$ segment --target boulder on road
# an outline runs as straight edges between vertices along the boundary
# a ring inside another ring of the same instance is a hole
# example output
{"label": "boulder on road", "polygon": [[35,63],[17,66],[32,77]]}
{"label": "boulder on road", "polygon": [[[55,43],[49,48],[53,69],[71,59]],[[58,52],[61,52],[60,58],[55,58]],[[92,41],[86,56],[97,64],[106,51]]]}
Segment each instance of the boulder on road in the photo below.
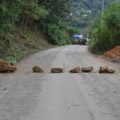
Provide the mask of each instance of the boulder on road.
{"label": "boulder on road", "polygon": [[18,69],[17,68],[15,64],[11,64],[5,61],[1,60],[0,61],[0,71],[1,73],[14,72]]}
{"label": "boulder on road", "polygon": [[51,73],[63,73],[63,68],[51,68]]}
{"label": "boulder on road", "polygon": [[32,68],[33,72],[38,73],[43,73],[44,72],[43,69],[38,66],[35,66]]}
{"label": "boulder on road", "polygon": [[92,72],[94,68],[95,67],[90,66],[92,67],[82,67],[81,70],[83,72]]}
{"label": "boulder on road", "polygon": [[107,66],[100,66],[99,73],[115,73],[115,70],[110,68]]}
{"label": "boulder on road", "polygon": [[80,73],[81,69],[80,71],[80,67],[76,67],[72,69],[68,72],[73,73]]}

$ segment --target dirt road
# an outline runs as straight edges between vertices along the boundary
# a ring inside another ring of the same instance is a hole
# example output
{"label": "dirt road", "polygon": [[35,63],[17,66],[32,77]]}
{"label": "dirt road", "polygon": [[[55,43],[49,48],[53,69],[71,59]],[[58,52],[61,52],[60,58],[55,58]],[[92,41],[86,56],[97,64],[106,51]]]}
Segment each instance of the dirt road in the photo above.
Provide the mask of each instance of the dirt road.
{"label": "dirt road", "polygon": [[[101,59],[94,56],[89,53],[86,46],[74,46],[69,45],[71,46],[67,46],[55,48],[32,55],[22,61],[18,65],[18,71],[13,74],[0,74],[0,120],[120,120],[120,76],[119,69],[120,71],[120,66],[113,64]],[[87,73],[71,74],[67,71],[71,68],[78,66],[84,67],[87,66],[92,66],[96,67],[93,73]],[[98,69],[100,65],[109,65],[113,67],[118,71],[114,75],[108,74],[101,74],[97,73]],[[53,74],[49,73],[51,67],[64,67],[64,73],[60,74]],[[46,71],[42,74],[32,73],[32,69],[33,65],[38,65],[42,67]]]}

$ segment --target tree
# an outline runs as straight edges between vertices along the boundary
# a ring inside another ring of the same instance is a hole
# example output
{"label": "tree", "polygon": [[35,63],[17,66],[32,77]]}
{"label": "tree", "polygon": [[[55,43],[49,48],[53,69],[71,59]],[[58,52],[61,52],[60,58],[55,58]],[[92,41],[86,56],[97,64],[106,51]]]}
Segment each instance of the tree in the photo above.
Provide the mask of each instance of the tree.
{"label": "tree", "polygon": [[67,39],[68,39],[66,32],[66,30],[65,30],[67,26],[67,20],[69,12],[69,1],[67,0],[50,0],[46,2],[40,2],[44,4],[45,4],[47,9],[48,9],[49,13],[48,16],[47,16],[41,20],[40,21],[40,26],[51,42],[51,43],[56,44],[65,44]]}
{"label": "tree", "polygon": [[15,0],[2,0],[0,3],[0,34],[3,34],[9,31],[11,27],[15,24],[15,22],[19,20],[19,14],[21,9],[22,1],[18,0],[13,1]]}
{"label": "tree", "polygon": [[119,15],[120,7],[120,2],[116,2],[118,3],[114,3],[110,5],[104,13],[102,17],[97,20],[92,28],[91,35],[91,44],[90,44],[93,51],[96,52],[104,52],[112,48],[117,45],[120,45],[120,13]]}

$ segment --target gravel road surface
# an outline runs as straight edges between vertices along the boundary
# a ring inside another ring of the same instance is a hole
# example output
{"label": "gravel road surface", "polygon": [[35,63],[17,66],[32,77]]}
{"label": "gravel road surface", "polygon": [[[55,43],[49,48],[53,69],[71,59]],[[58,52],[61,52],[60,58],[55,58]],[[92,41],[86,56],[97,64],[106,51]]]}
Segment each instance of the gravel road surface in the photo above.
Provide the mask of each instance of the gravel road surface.
{"label": "gravel road surface", "polygon": [[[94,56],[88,52],[88,46],[70,45],[69,46],[65,46],[51,49],[44,51],[31,55],[17,64],[18,69],[15,73],[11,74],[0,74],[0,120],[120,120],[120,64],[114,64],[107,61],[99,57]],[[83,67],[94,66],[95,70],[91,73],[84,73],[72,74],[68,72],[71,68],[78,67],[78,66]],[[101,65],[108,65],[117,70],[115,74],[99,74],[98,70]],[[51,67],[64,67],[64,73],[58,74],[53,74],[49,72]],[[32,67],[35,65],[39,65],[44,69],[45,73],[39,74],[41,73],[32,73]]]}

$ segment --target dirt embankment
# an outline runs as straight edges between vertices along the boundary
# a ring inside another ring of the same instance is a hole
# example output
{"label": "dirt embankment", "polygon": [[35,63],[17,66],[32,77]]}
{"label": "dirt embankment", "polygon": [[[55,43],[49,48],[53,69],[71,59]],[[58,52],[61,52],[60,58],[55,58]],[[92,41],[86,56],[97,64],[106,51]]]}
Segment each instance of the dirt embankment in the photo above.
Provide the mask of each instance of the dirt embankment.
{"label": "dirt embankment", "polygon": [[120,62],[120,45],[119,45],[115,47],[109,51],[104,54],[104,56],[111,59],[111,60],[115,60],[119,62]]}

